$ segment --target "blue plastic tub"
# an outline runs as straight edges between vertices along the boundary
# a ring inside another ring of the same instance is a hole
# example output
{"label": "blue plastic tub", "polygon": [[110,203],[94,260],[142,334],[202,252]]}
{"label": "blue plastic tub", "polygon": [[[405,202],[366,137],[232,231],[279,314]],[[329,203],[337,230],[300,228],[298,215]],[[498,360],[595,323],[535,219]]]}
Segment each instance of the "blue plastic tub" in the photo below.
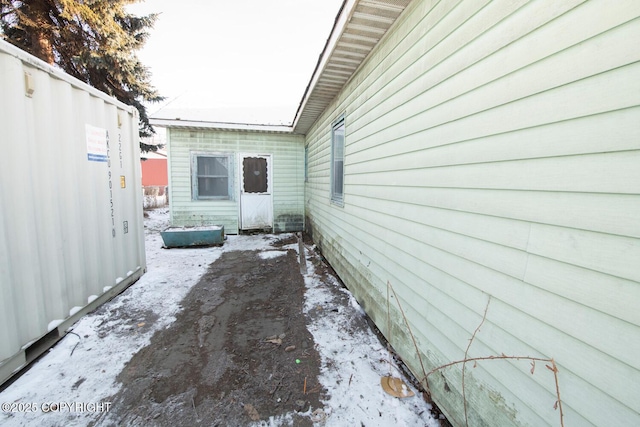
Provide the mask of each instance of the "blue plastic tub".
{"label": "blue plastic tub", "polygon": [[162,239],[166,248],[188,247],[199,247],[221,245],[224,243],[224,226],[207,226],[205,227],[175,227],[169,228],[161,232]]}

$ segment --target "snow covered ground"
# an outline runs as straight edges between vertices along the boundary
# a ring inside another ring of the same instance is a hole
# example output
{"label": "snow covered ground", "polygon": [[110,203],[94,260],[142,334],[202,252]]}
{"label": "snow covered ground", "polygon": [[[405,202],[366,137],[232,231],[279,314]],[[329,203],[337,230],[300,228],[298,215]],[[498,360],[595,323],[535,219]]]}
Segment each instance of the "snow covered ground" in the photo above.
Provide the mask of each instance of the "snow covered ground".
{"label": "snow covered ground", "polygon": [[[274,251],[269,240],[261,236],[229,236],[223,247],[173,250],[163,250],[159,231],[168,227],[168,209],[149,210],[149,218],[145,219],[147,273],[136,283],[120,295],[76,323],[70,333],[15,382],[0,394],[0,426],[83,426],[99,420],[101,412],[111,409],[109,399],[121,386],[115,379],[132,355],[148,344],[153,334],[171,324],[180,308],[180,302],[207,269],[224,251],[245,250],[266,251],[260,256],[271,257],[286,253]],[[322,359],[321,382],[331,395],[323,407],[308,414],[320,426],[439,426],[439,422],[431,416],[430,407],[417,393],[414,397],[399,399],[386,394],[380,386],[380,378],[391,373],[399,377],[398,367],[389,365],[389,354],[372,332],[351,334],[348,327],[352,317],[364,315],[355,299],[332,278],[326,279],[315,273],[313,263],[307,261],[305,313],[323,305],[325,315],[316,315],[309,327]],[[350,304],[334,310],[331,306],[336,289],[347,294]],[[286,416],[257,425],[289,425]],[[297,249],[297,244],[286,248]]]}

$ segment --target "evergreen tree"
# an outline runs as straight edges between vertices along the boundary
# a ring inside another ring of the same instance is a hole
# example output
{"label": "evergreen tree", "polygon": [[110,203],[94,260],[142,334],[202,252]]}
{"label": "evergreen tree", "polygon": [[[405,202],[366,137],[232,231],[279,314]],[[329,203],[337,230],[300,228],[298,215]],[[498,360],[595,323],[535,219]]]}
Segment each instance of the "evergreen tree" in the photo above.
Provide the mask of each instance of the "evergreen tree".
{"label": "evergreen tree", "polygon": [[[141,0],[0,0],[0,28],[6,40],[50,64],[58,66],[71,75],[137,109],[140,116],[140,137],[150,136],[155,133],[149,121],[144,102],[157,102],[163,99],[150,82],[150,72],[139,60],[136,53],[144,44],[148,36],[147,30],[152,26],[157,18],[156,14],[140,17],[127,13],[125,6]],[[157,147],[140,143],[143,151],[153,150]]]}

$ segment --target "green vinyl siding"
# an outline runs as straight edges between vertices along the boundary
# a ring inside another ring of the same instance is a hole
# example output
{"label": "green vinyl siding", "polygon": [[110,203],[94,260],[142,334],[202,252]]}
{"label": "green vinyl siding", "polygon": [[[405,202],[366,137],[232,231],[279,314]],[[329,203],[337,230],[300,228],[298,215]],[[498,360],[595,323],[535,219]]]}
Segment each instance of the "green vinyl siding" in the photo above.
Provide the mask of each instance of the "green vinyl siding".
{"label": "green vinyl siding", "polygon": [[[177,226],[224,225],[226,234],[234,234],[238,233],[239,209],[239,190],[238,163],[239,153],[272,154],[274,232],[299,231],[304,227],[304,138],[298,135],[244,131],[168,128],[168,143],[170,180],[169,185],[169,197],[171,224]],[[200,155],[219,156],[228,156],[232,181],[227,184],[232,194],[227,198],[197,200],[194,196],[195,187],[192,159]]]}
{"label": "green vinyl siding", "polygon": [[[418,378],[423,378],[421,364],[397,303],[401,304],[427,370],[464,358],[471,336],[487,314],[467,353],[471,357],[505,354],[556,359],[566,425],[639,425],[640,421],[640,267],[640,55],[640,2],[561,1],[426,1],[414,0],[307,134],[306,216],[316,244]],[[508,359],[469,363],[464,371],[469,426],[560,425],[553,374],[539,363],[532,376],[530,361]],[[460,364],[430,376],[429,384],[434,399],[455,425],[465,425]],[[342,113],[348,125],[344,150],[343,206],[332,204],[332,128]],[[392,328],[387,328],[387,281],[399,296],[390,300]]]}

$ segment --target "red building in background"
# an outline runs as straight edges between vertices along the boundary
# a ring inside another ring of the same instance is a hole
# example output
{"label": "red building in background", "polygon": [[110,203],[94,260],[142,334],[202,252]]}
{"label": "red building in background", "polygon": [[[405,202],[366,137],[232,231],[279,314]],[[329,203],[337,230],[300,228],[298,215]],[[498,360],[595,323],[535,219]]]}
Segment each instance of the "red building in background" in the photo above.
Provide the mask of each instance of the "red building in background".
{"label": "red building in background", "polygon": [[167,154],[163,149],[155,152],[144,153],[141,159],[141,167],[142,183],[144,199],[144,208],[153,208],[166,205],[168,201],[167,196],[168,177],[167,168]]}
{"label": "red building in background", "polygon": [[159,151],[157,152],[151,152],[143,154],[143,159],[141,160],[142,172],[142,183],[143,187],[148,187],[159,186],[166,187],[168,184],[167,161],[167,152]]}

